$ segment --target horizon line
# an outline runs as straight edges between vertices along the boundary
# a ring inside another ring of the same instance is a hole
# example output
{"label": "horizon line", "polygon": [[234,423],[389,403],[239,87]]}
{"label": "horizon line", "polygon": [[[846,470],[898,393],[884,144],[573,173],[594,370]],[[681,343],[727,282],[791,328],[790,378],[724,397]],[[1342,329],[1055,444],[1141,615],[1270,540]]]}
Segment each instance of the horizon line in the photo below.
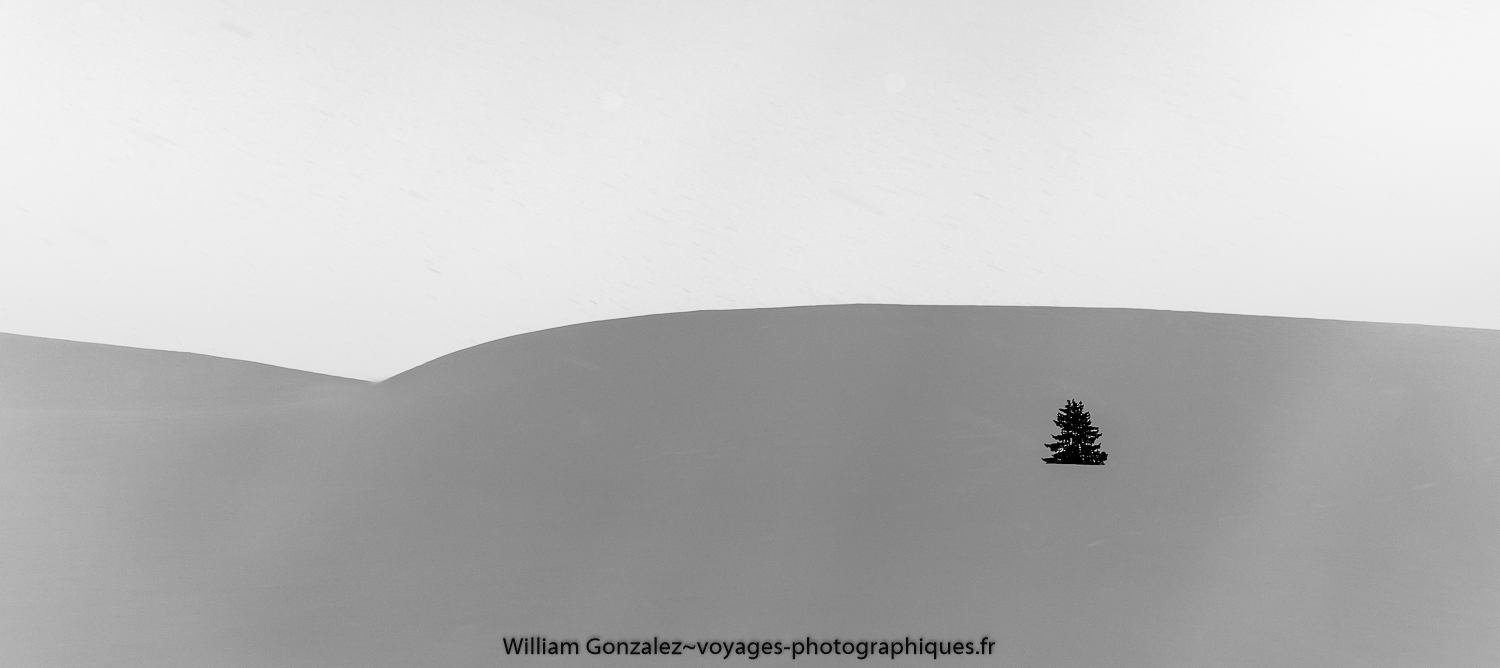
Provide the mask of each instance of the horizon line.
{"label": "horizon line", "polygon": [[391,375],[378,379],[358,378],[208,353],[117,344],[113,343],[4,332],[0,335],[76,344],[195,356],[261,366],[370,385],[379,385],[452,355],[505,340],[576,327],[612,322],[701,313],[767,311],[778,310],[843,308],[855,307],[1019,309],[1042,309],[1092,311],[1134,311],[1152,313],[1288,320],[1476,331],[1500,334],[1500,329],[1454,325],[1438,325],[1410,322],[1373,321],[1318,317],[1272,315],[1134,307],[1067,306],[1028,304],[951,304],[872,302],[848,302],[841,303],[735,308],[709,308],[662,312],[600,319],[562,325],[507,335],[448,352]]}

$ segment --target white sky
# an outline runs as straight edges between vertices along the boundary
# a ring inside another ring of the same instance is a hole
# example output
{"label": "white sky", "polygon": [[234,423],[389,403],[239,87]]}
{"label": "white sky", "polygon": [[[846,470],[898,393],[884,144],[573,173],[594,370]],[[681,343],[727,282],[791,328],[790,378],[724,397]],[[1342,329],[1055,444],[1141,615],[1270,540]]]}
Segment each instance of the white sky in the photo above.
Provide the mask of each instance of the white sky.
{"label": "white sky", "polygon": [[504,336],[585,321],[681,310],[859,302],[1117,306],[1500,328],[1500,72],[1500,3],[1422,0],[895,2],[829,1],[496,2],[437,0],[133,1],[63,2],[0,2],[0,331],[203,353],[378,380],[448,352]]}

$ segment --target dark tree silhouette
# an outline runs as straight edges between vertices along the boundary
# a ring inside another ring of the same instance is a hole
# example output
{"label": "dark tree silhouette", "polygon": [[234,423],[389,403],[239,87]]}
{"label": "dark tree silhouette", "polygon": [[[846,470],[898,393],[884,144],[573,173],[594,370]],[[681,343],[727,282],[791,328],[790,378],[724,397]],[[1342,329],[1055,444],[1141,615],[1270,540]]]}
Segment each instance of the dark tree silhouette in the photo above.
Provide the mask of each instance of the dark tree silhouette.
{"label": "dark tree silhouette", "polygon": [[1048,464],[1103,465],[1108,456],[1096,443],[1101,434],[1092,424],[1090,414],[1084,410],[1083,404],[1070,398],[1053,423],[1060,429],[1060,433],[1053,436],[1054,442],[1046,445],[1054,452],[1053,456],[1044,459]]}

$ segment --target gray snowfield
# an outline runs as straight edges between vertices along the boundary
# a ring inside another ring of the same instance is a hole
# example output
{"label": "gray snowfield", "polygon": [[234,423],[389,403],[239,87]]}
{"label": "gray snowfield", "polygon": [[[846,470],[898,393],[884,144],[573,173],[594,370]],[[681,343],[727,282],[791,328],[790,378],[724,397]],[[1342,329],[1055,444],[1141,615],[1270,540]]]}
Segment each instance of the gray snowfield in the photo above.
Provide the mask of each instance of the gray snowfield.
{"label": "gray snowfield", "polygon": [[[1493,418],[1500,403],[1500,331],[1112,309],[860,305],[672,314],[586,324],[516,336],[457,352],[377,384],[193,355],[0,335],[0,666],[295,666],[700,665],[723,657],[506,657],[503,637],[710,640],[946,639],[997,642],[994,657],[941,657],[940,666],[1500,666],[1500,441]],[[1044,465],[1053,416],[1069,397],[1085,402],[1110,459],[1102,468]],[[859,665],[854,657],[798,658],[794,665]]]}

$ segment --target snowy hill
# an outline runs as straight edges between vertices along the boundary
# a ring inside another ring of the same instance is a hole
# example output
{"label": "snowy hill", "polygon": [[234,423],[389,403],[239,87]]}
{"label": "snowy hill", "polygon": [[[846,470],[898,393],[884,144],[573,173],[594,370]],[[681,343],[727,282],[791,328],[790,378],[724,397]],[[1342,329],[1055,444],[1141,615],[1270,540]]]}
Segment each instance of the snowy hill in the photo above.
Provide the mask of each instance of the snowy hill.
{"label": "snowy hill", "polygon": [[[121,413],[11,406],[0,429],[1,521],[16,541],[4,550],[1,657],[7,665],[472,666],[525,662],[502,651],[504,636],[757,640],[934,638],[996,641],[1001,664],[1023,666],[1468,666],[1500,661],[1491,626],[1500,615],[1500,442],[1484,419],[1500,401],[1500,332],[1135,310],[918,306],[834,306],[673,314],[585,324],[512,337],[448,355],[377,385],[282,379],[283,402],[254,391],[264,409],[229,411],[231,400]],[[1107,467],[1062,467],[1043,464],[1053,414],[1069,397],[1084,401],[1101,431]],[[10,402],[34,383],[66,397],[124,352],[91,348],[93,360],[10,384]],[[176,377],[224,388],[246,367],[221,365]],[[943,658],[943,664],[996,665],[996,658]],[[544,665],[605,665],[585,656]]]}

